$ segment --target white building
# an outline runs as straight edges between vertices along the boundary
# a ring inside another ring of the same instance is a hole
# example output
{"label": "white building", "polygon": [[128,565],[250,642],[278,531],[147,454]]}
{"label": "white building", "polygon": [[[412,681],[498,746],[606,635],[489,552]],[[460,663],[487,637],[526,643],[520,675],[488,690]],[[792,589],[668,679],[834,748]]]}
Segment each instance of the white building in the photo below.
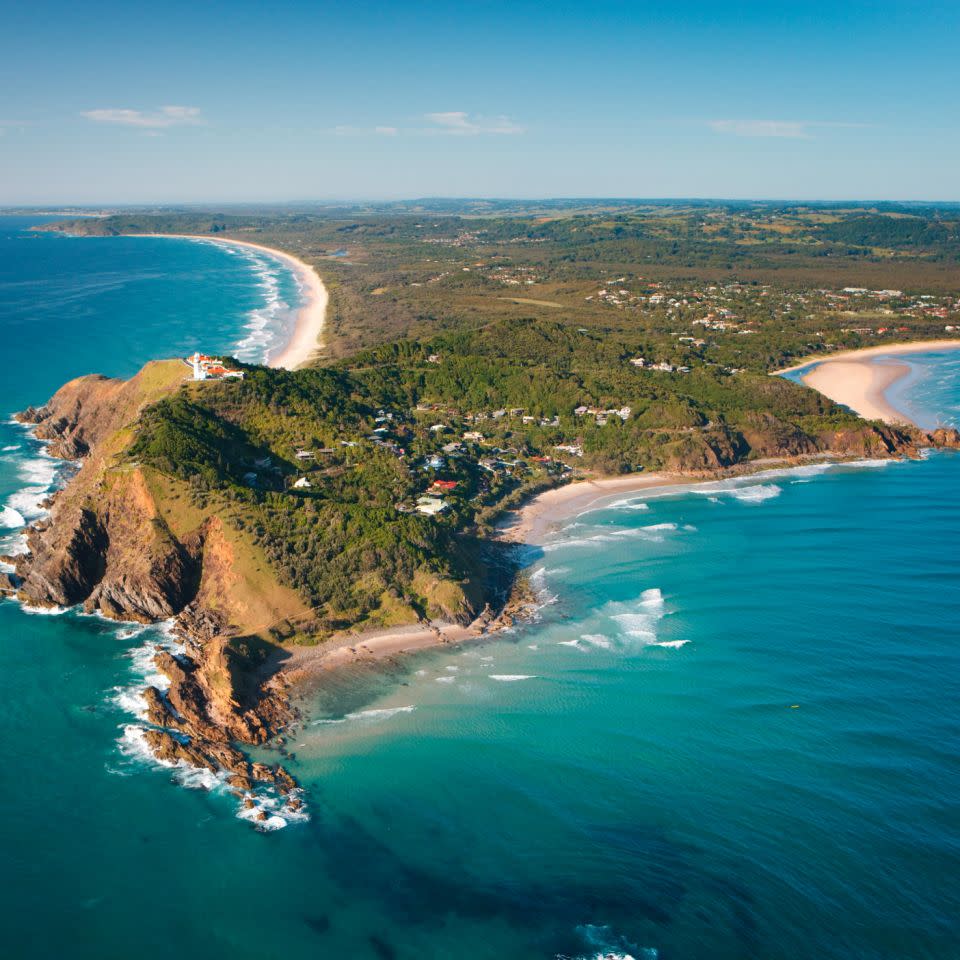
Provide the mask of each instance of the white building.
{"label": "white building", "polygon": [[432,516],[442,512],[448,508],[448,504],[442,498],[426,496],[423,496],[418,499],[416,508],[418,512],[428,516]]}

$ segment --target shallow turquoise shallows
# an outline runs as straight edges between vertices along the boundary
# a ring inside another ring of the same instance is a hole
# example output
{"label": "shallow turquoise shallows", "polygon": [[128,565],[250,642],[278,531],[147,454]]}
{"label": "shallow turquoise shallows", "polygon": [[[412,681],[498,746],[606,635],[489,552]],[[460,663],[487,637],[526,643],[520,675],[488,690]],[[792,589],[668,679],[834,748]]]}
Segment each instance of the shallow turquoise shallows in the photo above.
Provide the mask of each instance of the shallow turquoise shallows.
{"label": "shallow turquoise shallows", "polygon": [[[305,701],[311,717],[296,737],[294,771],[307,787],[311,820],[264,834],[239,819],[230,796],[144,762],[123,739],[150,635],[73,613],[40,616],[0,602],[0,717],[4,732],[0,829],[3,954],[12,957],[239,959],[288,957],[459,960],[594,957],[604,952],[663,960],[955,960],[960,954],[960,550],[960,456],[936,454],[918,462],[803,469],[623,501],[574,519],[528,561],[543,602],[539,621],[485,643],[411,658],[392,674],[347,673]],[[171,240],[69,240],[17,232],[20,224],[0,221],[0,316],[5,348],[0,410],[40,401],[62,380],[88,370],[128,375],[144,360],[197,346],[224,350],[240,342],[272,294],[252,263],[212,246]],[[21,427],[1,423],[0,504],[27,517],[54,470]],[[945,356],[916,358],[901,399],[933,420],[957,419],[960,364]],[[296,303],[292,278],[270,264],[284,302]]]}

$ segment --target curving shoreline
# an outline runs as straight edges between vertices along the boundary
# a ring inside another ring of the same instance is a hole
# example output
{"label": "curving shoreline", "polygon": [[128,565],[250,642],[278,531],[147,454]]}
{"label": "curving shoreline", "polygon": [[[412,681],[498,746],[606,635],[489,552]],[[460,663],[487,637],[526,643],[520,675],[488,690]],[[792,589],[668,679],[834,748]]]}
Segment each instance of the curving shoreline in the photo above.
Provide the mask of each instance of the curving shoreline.
{"label": "curving shoreline", "polygon": [[128,234],[128,236],[143,236],[203,241],[258,250],[284,262],[297,276],[304,300],[298,311],[293,332],[289,340],[280,352],[268,360],[267,366],[294,370],[306,364],[323,348],[322,338],[329,296],[325,286],[314,268],[305,262],[284,251],[249,241],[203,235],[169,234]]}
{"label": "curving shoreline", "polygon": [[814,354],[791,366],[771,371],[770,376],[778,376],[789,373],[796,373],[814,364],[851,360],[863,360],[874,357],[893,355],[930,352],[947,349],[960,349],[960,339],[936,339],[938,340],[917,341],[880,345],[825,354]]}
{"label": "curving shoreline", "polygon": [[836,360],[819,364],[801,377],[803,383],[867,419],[880,420],[891,425],[915,425],[909,417],[890,403],[886,394],[887,390],[910,373],[910,367],[904,363],[882,361],[878,359]]}
{"label": "curving shoreline", "polygon": [[[777,376],[813,368],[800,378],[807,386],[848,407],[865,419],[877,419],[894,426],[920,427],[887,400],[886,391],[910,372],[909,365],[893,361],[885,363],[878,358],[943,350],[960,350],[960,340],[935,340],[866,348],[812,358],[800,364],[770,373]],[[513,512],[500,527],[499,538],[512,542],[539,545],[563,522],[579,514],[609,503],[615,496],[633,495],[655,490],[662,492],[672,488],[748,475],[751,471],[749,465],[725,470],[722,477],[712,478],[666,473],[641,473],[619,477],[582,480],[541,493]],[[843,458],[827,455],[797,460],[754,462],[753,467],[763,470],[803,466],[813,463],[841,463]]]}
{"label": "curving shoreline", "polygon": [[891,358],[913,354],[944,350],[960,350],[960,340],[937,340],[874,347],[842,352],[777,371],[776,375],[798,372],[803,383],[867,419],[876,419],[892,425],[919,426],[903,411],[896,408],[888,399],[887,390],[910,373],[910,367]]}

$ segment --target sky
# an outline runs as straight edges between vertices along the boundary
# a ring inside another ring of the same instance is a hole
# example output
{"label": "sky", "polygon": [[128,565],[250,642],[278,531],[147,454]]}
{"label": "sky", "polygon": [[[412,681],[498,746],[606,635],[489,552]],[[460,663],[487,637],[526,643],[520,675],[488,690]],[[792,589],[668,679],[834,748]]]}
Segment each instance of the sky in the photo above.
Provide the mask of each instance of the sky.
{"label": "sky", "polygon": [[203,0],[146,3],[0,0],[0,205],[20,205],[368,200],[422,197],[669,197],[960,201],[960,55],[960,2],[733,0],[726,2],[539,2],[266,2]]}

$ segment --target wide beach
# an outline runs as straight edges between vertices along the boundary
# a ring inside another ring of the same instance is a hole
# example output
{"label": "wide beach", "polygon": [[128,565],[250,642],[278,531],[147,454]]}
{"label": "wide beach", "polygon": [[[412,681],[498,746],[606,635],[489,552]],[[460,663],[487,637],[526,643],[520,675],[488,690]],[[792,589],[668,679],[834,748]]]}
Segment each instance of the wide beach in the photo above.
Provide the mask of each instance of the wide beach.
{"label": "wide beach", "polygon": [[903,412],[895,408],[887,399],[887,391],[910,372],[909,365],[885,358],[941,350],[960,349],[960,340],[951,339],[872,347],[854,351],[846,351],[822,358],[812,358],[804,362],[776,372],[776,376],[810,369],[800,377],[804,383],[838,403],[848,407],[864,418],[880,420],[889,424],[913,425],[912,420]]}
{"label": "wide beach", "polygon": [[292,370],[305,365],[322,347],[322,337],[329,297],[325,286],[314,268],[303,261],[284,251],[248,241],[202,235],[174,234],[140,234],[131,236],[160,236],[211,242],[236,247],[245,247],[263,252],[285,263],[295,274],[300,285],[303,301],[298,311],[294,329],[290,339],[280,352],[268,359],[268,366]]}

